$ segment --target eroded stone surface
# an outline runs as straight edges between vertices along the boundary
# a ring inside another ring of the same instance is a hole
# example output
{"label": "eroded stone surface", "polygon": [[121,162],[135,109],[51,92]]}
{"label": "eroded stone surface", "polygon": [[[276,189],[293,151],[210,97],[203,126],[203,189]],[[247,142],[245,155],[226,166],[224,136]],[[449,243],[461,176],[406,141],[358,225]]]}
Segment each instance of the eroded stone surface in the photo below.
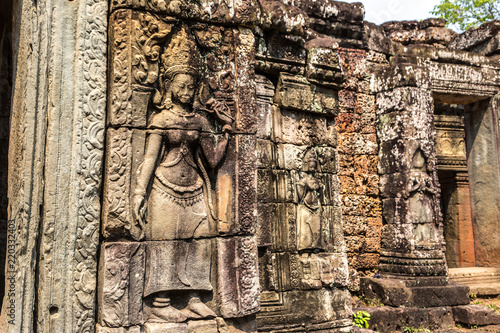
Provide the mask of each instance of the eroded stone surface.
{"label": "eroded stone surface", "polygon": [[[386,304],[434,306],[466,301],[466,289],[448,285],[444,246],[470,250],[467,258],[447,263],[494,265],[499,259],[496,211],[498,179],[496,155],[497,99],[500,83],[498,59],[498,21],[456,36],[439,20],[389,22],[380,27],[364,21],[364,6],[334,1],[289,0],[111,1],[108,31],[106,3],[88,0],[65,16],[68,5],[44,8],[44,2],[25,4],[18,36],[19,57],[15,80],[11,139],[10,218],[16,222],[18,265],[16,304],[17,317],[11,331],[46,331],[48,326],[70,332],[94,328],[94,291],[98,289],[98,332],[223,332],[290,331],[350,332],[351,314],[348,288],[357,291],[360,278],[378,268],[383,277],[406,277],[404,286],[379,286],[382,294],[391,294]],[[460,131],[454,116],[437,112],[436,104],[468,104]],[[95,288],[99,226],[102,230],[100,280]],[[449,312],[432,315],[408,311],[429,321],[449,318]],[[476,235],[460,245],[451,235]],[[71,32],[67,41],[60,45],[59,31]],[[44,12],[55,12],[53,22],[45,22]],[[33,21],[41,41],[29,33]],[[461,222],[444,231],[442,209],[445,223]],[[35,82],[33,73],[50,73]],[[108,49],[108,76],[103,74]],[[103,114],[107,95],[107,128]],[[465,144],[473,136],[477,145]],[[76,50],[77,57],[63,56]],[[10,320],[6,311],[1,320]]]}
{"label": "eroded stone surface", "polygon": [[453,315],[456,322],[465,324],[470,325],[478,325],[482,326],[489,325],[496,325],[500,324],[500,315],[494,310],[483,305],[475,305],[471,304],[469,305],[465,305],[453,307]]}

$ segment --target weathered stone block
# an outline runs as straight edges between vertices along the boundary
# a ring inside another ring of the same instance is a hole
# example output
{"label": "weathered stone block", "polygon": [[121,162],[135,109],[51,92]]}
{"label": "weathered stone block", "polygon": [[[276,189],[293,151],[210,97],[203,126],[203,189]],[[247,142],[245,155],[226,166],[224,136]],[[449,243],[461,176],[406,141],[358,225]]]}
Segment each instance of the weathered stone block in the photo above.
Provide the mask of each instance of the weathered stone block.
{"label": "weathered stone block", "polygon": [[[384,26],[388,35],[393,41],[398,42],[404,45],[415,44],[427,44],[434,45],[438,44],[446,46],[457,34],[457,33],[440,25],[436,26],[430,25],[425,22],[419,22],[415,21],[415,25],[411,26],[410,21],[405,21],[401,22],[394,22],[393,28],[386,25],[391,23],[385,23]],[[407,26],[396,26],[401,23]]]}
{"label": "weathered stone block", "polygon": [[366,216],[375,217],[379,216],[383,207],[379,198],[370,197],[365,195],[342,195],[342,204],[343,202],[342,210],[344,215]]}
{"label": "weathered stone block", "polygon": [[275,209],[272,223],[274,228],[273,233],[273,244],[276,251],[293,251],[297,249],[297,209],[295,204],[287,203],[276,204],[276,209]]}
{"label": "weathered stone block", "polygon": [[[349,87],[349,90],[361,91],[364,89],[358,89],[361,82],[356,82],[360,79],[363,80],[367,77],[366,66],[366,51],[364,50],[348,48],[338,48],[339,56],[341,60],[341,65],[342,73],[346,76],[349,81],[349,77],[356,80],[353,87]],[[349,83],[346,84],[349,85]]]}
{"label": "weathered stone block", "polygon": [[345,237],[344,237],[346,244],[346,251],[349,252],[354,252],[358,253],[363,251],[364,247],[364,240],[362,237],[356,236],[347,236]]}
{"label": "weathered stone block", "polygon": [[338,171],[338,154],[337,149],[330,147],[326,147],[322,146],[320,147],[316,147],[315,151],[316,151],[318,159],[319,164],[318,168],[320,172],[336,174]]}
{"label": "weathered stone block", "polygon": [[394,111],[407,111],[414,112],[433,113],[434,108],[432,95],[429,91],[421,88],[411,87],[400,87],[392,90],[377,94],[376,104],[377,102],[377,114],[393,112]]}
{"label": "weathered stone block", "polygon": [[261,21],[262,27],[267,30],[276,30],[284,34],[298,35],[300,36],[305,34],[305,29],[308,25],[308,17],[302,10],[292,5],[270,0],[264,0],[259,2],[262,8]]}
{"label": "weathered stone block", "polygon": [[293,170],[273,170],[274,188],[274,202],[297,202],[297,197],[296,186],[298,179],[298,172]]}
{"label": "weathered stone block", "polygon": [[[324,287],[330,288],[334,287],[346,287],[348,283],[348,274],[347,259],[343,253],[339,254],[325,253],[311,254],[305,253],[293,259],[299,261],[299,270],[300,282],[299,289],[303,290],[320,289]],[[294,271],[289,274],[293,275]]]}
{"label": "weathered stone block", "polygon": [[478,325],[482,326],[487,325],[496,325],[500,324],[500,314],[493,309],[489,308],[484,305],[473,305],[471,304],[458,306],[453,307],[453,315],[455,322],[470,325]]}
{"label": "weathered stone block", "polygon": [[295,327],[305,327],[312,330],[321,323],[323,329],[332,332],[336,332],[339,328],[351,326],[351,308],[349,295],[347,289],[340,288],[328,289],[302,291],[297,290],[280,293],[281,304],[276,304],[270,303],[257,317],[258,329],[264,331],[289,332]]}
{"label": "weathered stone block", "polygon": [[257,156],[256,147],[257,141],[254,135],[233,135],[228,145],[226,155],[217,172],[216,184],[214,192],[217,198],[218,224],[218,231],[225,234],[244,233],[251,234],[255,232],[256,227],[257,179]]}
{"label": "weathered stone block", "polygon": [[385,54],[391,54],[391,48],[392,40],[386,36],[385,32],[383,27],[377,25],[370,22],[364,21],[364,29],[363,40],[364,44],[369,50],[373,50]]}
{"label": "weathered stone block", "polygon": [[353,177],[355,173],[368,174],[377,174],[378,156],[376,155],[357,155],[353,156],[342,153],[339,158],[339,176],[346,176]]}
{"label": "weathered stone block", "polygon": [[362,278],[360,287],[365,296],[370,299],[378,299],[386,305],[398,307],[400,306],[431,307],[462,305],[469,303],[469,299],[467,294],[469,287],[460,285],[448,284],[437,286],[408,286],[403,280],[387,279]]}
{"label": "weathered stone block", "polygon": [[[256,64],[258,68],[267,73],[278,75],[282,72],[286,72],[296,74],[304,74],[304,68],[306,64],[306,59],[307,53],[303,43],[294,36],[287,35],[275,30],[268,32],[268,37],[264,39],[262,38],[258,40],[258,45],[256,57],[262,60]],[[301,30],[304,26],[299,21],[290,23],[298,23]],[[280,6],[280,2],[274,2],[276,5]]]}
{"label": "weathered stone block", "polygon": [[276,205],[272,203],[266,203],[258,202],[257,207],[257,229],[256,233],[259,246],[272,246],[273,244],[272,238],[273,240],[274,225],[273,225],[276,207]]}
{"label": "weathered stone block", "polygon": [[136,184],[137,170],[143,159],[146,143],[146,133],[142,130],[123,128],[116,129],[110,128],[107,135],[106,163],[104,169],[103,209],[102,218],[102,232],[105,238],[111,239],[123,237],[128,238],[137,238],[140,232],[138,225],[133,221],[132,212],[132,190]]}
{"label": "weathered stone block", "polygon": [[365,217],[357,216],[345,215],[342,217],[343,225],[343,232],[345,236],[353,236],[364,235],[366,232],[367,227],[366,224]]}
{"label": "weathered stone block", "polygon": [[146,323],[144,326],[144,333],[162,333],[166,332],[173,333],[188,333],[188,325],[185,323]]}
{"label": "weathered stone block", "polygon": [[276,157],[277,167],[281,169],[292,170],[302,170],[302,167],[304,156],[309,147],[305,146],[297,146],[290,144],[276,144]]}
{"label": "weathered stone block", "polygon": [[275,187],[273,174],[273,170],[269,169],[258,169],[257,172],[257,199],[259,203],[264,203],[273,202],[274,200]]}
{"label": "weathered stone block", "polygon": [[[244,317],[256,313],[260,310],[260,296],[259,280],[257,265],[257,242],[255,236],[238,237],[237,236],[230,238],[217,238],[217,258],[218,270],[217,274],[218,286],[218,292],[217,296],[220,303],[220,310],[224,318]],[[234,267],[237,262],[238,266]]]}
{"label": "weathered stone block", "polygon": [[257,157],[256,166],[258,168],[266,169],[275,167],[275,157],[276,145],[272,142],[268,140],[257,139],[256,148]]}
{"label": "weathered stone block", "polygon": [[340,133],[338,137],[338,146],[339,152],[352,155],[376,155],[378,152],[377,138],[375,134],[346,133]]}
{"label": "weathered stone block", "polygon": [[[380,186],[380,193],[383,198],[396,198],[406,191],[409,182],[410,174],[405,172],[398,173],[394,173],[381,175],[379,184]],[[395,205],[392,203],[390,203],[385,200],[382,202],[386,202],[387,205]],[[394,210],[388,206],[383,208],[385,209]],[[386,221],[393,220],[390,219]]]}
{"label": "weathered stone block", "polygon": [[327,145],[335,147],[337,144],[337,135],[335,123],[332,119],[327,119],[323,117],[312,114],[287,110],[281,110],[277,107],[273,107],[274,126],[273,137],[274,142],[294,144],[300,146],[302,145],[315,146]]}
{"label": "weathered stone block", "polygon": [[361,132],[362,127],[361,120],[361,116],[358,114],[343,112],[342,112],[336,117],[337,131],[340,133],[346,133]]}
{"label": "weathered stone block", "polygon": [[[372,65],[383,64],[388,64],[389,62],[387,58],[387,54],[385,53],[378,52],[373,50],[369,50],[367,54],[367,62],[369,62],[372,64],[367,64],[367,68]],[[367,71],[371,73],[371,70],[367,69],[369,70]]]}
{"label": "weathered stone block", "polygon": [[373,196],[377,196],[379,192],[379,177],[376,175],[363,174],[359,173],[355,173],[352,177],[344,176],[340,176],[341,190],[342,195],[343,194],[368,195]]}
{"label": "weathered stone block", "polygon": [[451,327],[455,327],[451,307],[420,308],[414,307],[408,307],[396,308],[388,306],[383,307],[365,307],[352,309],[354,312],[361,311],[365,311],[371,314],[370,323],[370,329],[381,332],[402,332],[407,327],[418,329],[428,329],[432,332],[452,332],[456,330],[447,331]]}
{"label": "weathered stone block", "polygon": [[333,1],[327,1],[323,3],[319,3],[315,1],[305,0],[292,0],[291,4],[301,9],[309,15],[314,17],[318,17],[335,21],[357,23],[362,23],[364,16],[364,6],[360,3],[349,3]]}
{"label": "weathered stone block", "polygon": [[365,134],[369,134],[376,133],[376,122],[377,118],[375,112],[367,112],[369,113],[365,113],[361,114],[360,121],[361,133]]}
{"label": "weathered stone block", "polygon": [[193,320],[188,322],[188,333],[217,333],[219,332],[218,327],[216,320],[197,320],[193,321]]}
{"label": "weathered stone block", "polygon": [[380,148],[378,152],[379,158],[378,170],[379,174],[385,174],[403,172],[409,172],[412,167],[413,159],[418,151],[421,151],[424,157],[426,170],[432,172],[437,169],[436,168],[435,144],[433,140],[417,140],[395,139],[393,140],[380,143]]}
{"label": "weathered stone block", "polygon": [[368,218],[366,219],[367,223],[366,237],[368,238],[375,237],[380,237],[382,225],[383,225],[383,220],[381,216],[380,217]]}
{"label": "weathered stone block", "polygon": [[[305,158],[306,152],[310,150],[310,147],[306,146],[298,146],[290,144],[277,144],[275,149],[276,155],[276,167],[281,169],[290,170],[295,170],[299,171],[309,167]],[[336,148],[326,146],[314,147],[314,152],[317,163],[316,167],[318,171],[326,173],[336,173],[338,170],[338,156]]]}
{"label": "weathered stone block", "polygon": [[271,136],[273,124],[272,123],[272,107],[274,96],[275,89],[273,83],[268,79],[264,76],[260,75],[255,75],[256,87],[256,106],[257,130],[256,134],[258,138],[269,139]]}
{"label": "weathered stone block", "polygon": [[371,113],[375,113],[375,109],[376,105],[375,102],[375,96],[362,93],[358,93],[357,96],[355,108],[355,112],[359,114]]}
{"label": "weathered stone block", "polygon": [[370,270],[379,267],[379,259],[380,255],[377,253],[361,253],[363,254],[355,253],[347,253],[349,269],[354,270]]}
{"label": "weathered stone block", "polygon": [[480,44],[475,46],[471,49],[471,52],[478,53],[482,55],[488,56],[492,56],[496,54],[500,48],[500,33],[497,32],[496,35]]}
{"label": "weathered stone block", "polygon": [[347,109],[352,111],[355,107],[357,96],[356,92],[344,89],[340,90],[338,94],[339,98],[339,106],[341,110]]}
{"label": "weathered stone block", "polygon": [[[468,65],[431,62],[429,66],[429,77],[435,91],[449,95],[454,94],[458,94],[476,96],[492,96],[496,94],[496,90],[492,87],[500,85],[500,79],[497,73],[497,69],[486,66],[477,67]],[[448,101],[440,99],[441,102],[453,103],[453,99]],[[462,100],[463,105],[468,103],[467,97]]]}
{"label": "weathered stone block", "polygon": [[428,67],[424,66],[418,66],[414,64],[403,62],[407,59],[401,60],[401,64],[396,62],[400,59],[395,59],[390,66],[382,66],[375,76],[373,76],[370,83],[371,92],[378,92],[389,91],[398,88],[404,88],[411,87],[425,89],[430,87],[430,71]]}
{"label": "weathered stone block", "polygon": [[102,326],[98,323],[96,326],[96,332],[99,333],[141,333],[141,326],[121,327],[115,328]]}
{"label": "weathered stone block", "polygon": [[311,84],[306,78],[298,76],[293,76],[281,73],[275,97],[275,101],[280,107],[319,114],[326,116],[334,116],[338,111],[338,93],[334,90]]}
{"label": "weathered stone block", "polygon": [[[392,251],[400,251],[404,253],[412,251],[413,229],[413,225],[402,221],[398,224],[394,223],[389,223],[395,220],[393,219],[386,224],[382,226],[381,241],[381,246],[383,250]],[[384,209],[384,220],[387,220],[386,217],[387,216]]]}
{"label": "weathered stone block", "polygon": [[306,72],[306,77],[313,82],[315,82],[329,86],[339,86],[343,79],[343,74],[342,76],[338,55],[336,51],[338,44],[338,40],[326,38],[318,38],[308,42],[306,45],[308,52]]}
{"label": "weathered stone block", "polygon": [[365,246],[364,250],[367,252],[370,252],[379,253],[381,248],[381,239],[380,234],[378,237],[370,238],[367,237],[366,241],[365,239]]}
{"label": "weathered stone block", "polygon": [[377,122],[377,131],[380,142],[385,142],[400,138],[400,139],[431,140],[434,136],[433,115],[422,111],[399,111],[379,115]]}
{"label": "weathered stone block", "polygon": [[106,327],[132,326],[141,324],[143,320],[142,302],[144,282],[145,258],[145,248],[143,243],[129,242],[117,242],[115,243],[105,243],[101,246],[100,271],[98,287],[98,321],[101,326]]}
{"label": "weathered stone block", "polygon": [[476,28],[469,29],[463,33],[457,36],[449,43],[448,47],[453,50],[469,50],[475,46],[480,44],[488,40],[494,36],[500,29],[500,21],[492,21],[481,25],[480,27]]}

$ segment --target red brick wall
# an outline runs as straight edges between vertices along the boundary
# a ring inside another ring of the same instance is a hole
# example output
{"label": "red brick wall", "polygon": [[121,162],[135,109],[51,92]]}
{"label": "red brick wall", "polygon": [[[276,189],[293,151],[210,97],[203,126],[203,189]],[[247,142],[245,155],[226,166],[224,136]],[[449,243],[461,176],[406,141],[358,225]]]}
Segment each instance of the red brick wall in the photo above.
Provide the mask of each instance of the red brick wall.
{"label": "red brick wall", "polygon": [[379,179],[377,171],[378,155],[378,148],[376,132],[375,96],[369,93],[369,77],[366,72],[367,52],[360,50],[342,49],[338,52],[342,60],[342,69],[347,78],[344,84],[344,89],[339,92],[341,110],[337,118],[340,190],[343,205],[342,210],[344,231],[351,277],[351,289],[357,290],[357,277],[373,272],[377,268],[379,259],[382,218],[381,201],[379,197]]}

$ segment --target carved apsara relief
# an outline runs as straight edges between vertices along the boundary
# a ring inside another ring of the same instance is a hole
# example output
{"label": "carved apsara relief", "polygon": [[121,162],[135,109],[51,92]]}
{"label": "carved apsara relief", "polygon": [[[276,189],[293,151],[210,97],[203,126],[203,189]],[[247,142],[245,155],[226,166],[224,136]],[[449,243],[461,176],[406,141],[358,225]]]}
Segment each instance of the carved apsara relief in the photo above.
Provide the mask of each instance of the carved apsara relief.
{"label": "carved apsara relief", "polygon": [[[103,235],[112,242],[125,239],[133,244],[144,244],[144,269],[139,279],[142,283],[141,296],[143,309],[137,321],[128,324],[163,323],[180,327],[192,319],[212,320],[216,317],[244,317],[259,310],[259,291],[255,235],[255,210],[256,202],[255,141],[251,127],[242,130],[241,120],[252,118],[252,108],[241,108],[252,95],[240,96],[241,91],[248,91],[253,72],[244,66],[247,61],[235,51],[254,45],[250,30],[229,28],[202,23],[183,23],[166,16],[120,9],[113,12],[114,28],[112,32],[111,65],[112,77],[108,137],[103,215]],[[104,273],[114,268],[104,260]],[[105,257],[113,257],[108,248],[102,247]],[[100,301],[106,303],[106,290],[102,290]],[[237,80],[238,73],[245,73],[245,79]],[[230,235],[223,241],[217,237],[222,234]],[[101,318],[101,325],[107,325],[105,318]],[[241,295],[235,300],[234,293]]]}
{"label": "carved apsara relief", "polygon": [[410,173],[405,196],[408,200],[409,210],[409,222],[413,224],[413,232],[416,245],[434,245],[437,241],[437,232],[436,219],[434,205],[434,196],[437,192],[432,179],[427,170],[427,165],[426,158],[422,150],[417,149],[413,156]]}
{"label": "carved apsara relief", "polygon": [[[211,195],[210,182],[206,168],[216,168],[224,156],[228,141],[228,134],[232,124],[232,118],[226,105],[212,98],[204,101],[200,87],[198,69],[201,56],[195,52],[197,46],[187,36],[185,27],[174,36],[161,56],[160,64],[161,72],[158,96],[154,96],[155,110],[149,119],[146,148],[143,161],[138,171],[137,183],[133,191],[133,217],[142,230],[139,238],[148,241],[154,241],[207,238],[214,235],[213,224],[209,222],[215,218]],[[151,250],[152,244],[148,246],[146,265],[146,275],[144,296],[154,296],[151,316],[156,320],[171,322],[182,322],[189,318],[213,318],[217,315],[201,302],[199,292],[213,290],[210,280],[211,245],[209,240],[204,239],[187,242],[176,242],[174,248],[166,250],[159,249]],[[183,313],[170,305],[170,293],[178,290],[191,291],[190,299]],[[214,146],[213,130],[209,121],[202,113],[196,113],[197,110],[213,113],[222,126],[224,134]],[[147,189],[152,180],[151,190]],[[206,167],[202,159],[207,161]]]}

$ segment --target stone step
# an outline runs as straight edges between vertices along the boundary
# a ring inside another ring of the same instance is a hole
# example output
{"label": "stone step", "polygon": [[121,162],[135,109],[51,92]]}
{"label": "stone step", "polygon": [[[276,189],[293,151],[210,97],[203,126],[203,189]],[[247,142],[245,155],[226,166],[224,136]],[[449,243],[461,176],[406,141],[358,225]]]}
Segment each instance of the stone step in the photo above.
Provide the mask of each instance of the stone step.
{"label": "stone step", "polygon": [[369,329],[382,333],[399,333],[411,328],[418,329],[427,329],[432,332],[436,332],[439,330],[447,330],[455,327],[455,323],[453,317],[452,307],[438,307],[428,308],[406,307],[395,307],[386,306],[382,307],[368,307],[354,308],[352,312],[365,311],[371,315],[369,322]]}
{"label": "stone step", "polygon": [[470,304],[468,305],[457,306],[453,307],[453,315],[455,322],[472,326],[476,325],[480,326],[493,325],[500,325],[500,314],[494,310],[483,305],[476,305]]}
{"label": "stone step", "polygon": [[478,267],[471,267],[467,268],[449,268],[449,277],[452,282],[459,284],[470,286],[470,293],[479,296],[493,296],[500,295],[500,268]]}

